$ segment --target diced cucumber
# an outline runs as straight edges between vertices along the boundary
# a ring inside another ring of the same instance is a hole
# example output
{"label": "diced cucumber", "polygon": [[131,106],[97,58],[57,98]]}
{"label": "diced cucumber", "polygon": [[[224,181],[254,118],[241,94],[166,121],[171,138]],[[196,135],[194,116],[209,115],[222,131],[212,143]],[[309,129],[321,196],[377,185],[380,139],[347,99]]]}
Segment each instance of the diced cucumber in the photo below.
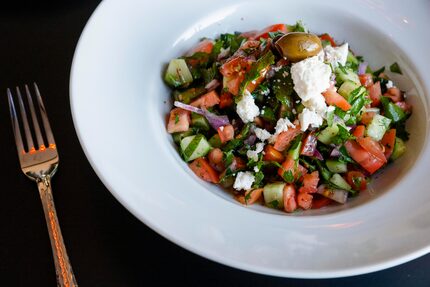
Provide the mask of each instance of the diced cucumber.
{"label": "diced cucumber", "polygon": [[339,203],[343,203],[342,204],[346,203],[348,196],[348,192],[344,190],[338,189],[333,189],[323,184],[318,188],[317,193],[318,193]]}
{"label": "diced cucumber", "polygon": [[326,160],[326,163],[327,167],[331,172],[336,173],[346,173],[347,171],[347,165],[346,163],[335,160]]}
{"label": "diced cucumber", "polygon": [[219,134],[215,134],[209,139],[209,143],[212,147],[216,148],[220,148],[222,146],[222,142],[219,136]]}
{"label": "diced cucumber", "polygon": [[332,138],[336,136],[338,134],[339,130],[337,124],[332,124],[334,125],[329,126],[320,132],[318,136],[317,137],[318,140],[323,143],[328,145],[329,144],[331,143]]}
{"label": "diced cucumber", "polygon": [[347,182],[340,174],[336,173],[330,178],[330,182],[336,186],[341,189],[347,190],[351,190],[351,187]]}
{"label": "diced cucumber", "polygon": [[343,82],[341,86],[339,87],[338,92],[341,95],[346,99],[348,100],[351,93],[351,92],[360,87],[360,85],[355,82],[348,80],[344,82]]}
{"label": "diced cucumber", "polygon": [[169,64],[165,75],[165,80],[170,86],[175,88],[188,86],[193,80],[192,74],[191,73],[184,59],[172,59]]}
{"label": "diced cucumber", "polygon": [[406,146],[403,140],[397,137],[396,137],[392,155],[391,155],[390,159],[395,160],[397,159],[404,154],[406,150]]}
{"label": "diced cucumber", "polygon": [[196,98],[206,92],[206,89],[202,87],[195,87],[197,88],[192,88],[182,91],[176,90],[173,92],[173,96],[175,100],[188,104],[195,98]]}
{"label": "diced cucumber", "polygon": [[273,208],[282,208],[283,206],[283,190],[285,186],[285,183],[279,182],[275,182],[277,183],[273,183],[265,185],[263,190],[263,194],[265,202],[266,205]]}
{"label": "diced cucumber", "polygon": [[211,146],[206,139],[202,134],[196,134],[198,135],[194,135],[186,137],[182,139],[180,144],[181,152],[186,162],[187,161],[191,161],[197,158],[204,156],[210,151],[211,147]]}
{"label": "diced cucumber", "polygon": [[337,67],[335,71],[336,77],[336,81],[341,84],[346,81],[351,81],[359,85],[361,84],[358,76],[352,69],[345,67]]}
{"label": "diced cucumber", "polygon": [[358,67],[359,63],[358,59],[353,55],[351,51],[348,51],[347,59],[347,63],[351,64],[349,65],[351,66]]}
{"label": "diced cucumber", "polygon": [[193,132],[190,128],[188,131],[182,132],[173,133],[172,136],[173,139],[176,144],[180,144],[181,140],[186,137],[189,136],[193,135]]}
{"label": "diced cucumber", "polygon": [[204,131],[208,131],[210,128],[210,126],[208,120],[202,115],[196,113],[192,113],[191,116],[191,120],[192,126],[200,129]]}
{"label": "diced cucumber", "polygon": [[375,114],[370,124],[367,126],[366,131],[366,136],[370,137],[376,141],[380,141],[388,129],[391,122],[391,120],[381,115],[377,114]]}
{"label": "diced cucumber", "polygon": [[384,113],[385,116],[390,119],[395,123],[400,122],[404,120],[406,116],[406,113],[400,107],[393,103],[391,101],[388,97],[383,96],[382,98],[381,96],[381,101],[383,105]]}
{"label": "diced cucumber", "polygon": [[299,157],[302,144],[301,139],[302,141],[302,135],[297,135],[299,136],[296,136],[291,144],[291,146],[288,151],[288,153],[294,160],[298,160]]}

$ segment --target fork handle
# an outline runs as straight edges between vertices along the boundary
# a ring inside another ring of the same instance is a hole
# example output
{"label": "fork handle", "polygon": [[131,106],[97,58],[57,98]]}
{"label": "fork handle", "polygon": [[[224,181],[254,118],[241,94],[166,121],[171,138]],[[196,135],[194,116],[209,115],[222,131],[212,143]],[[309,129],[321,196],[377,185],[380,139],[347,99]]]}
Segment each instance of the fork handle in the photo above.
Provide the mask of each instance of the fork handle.
{"label": "fork handle", "polygon": [[47,176],[37,181],[39,191],[43,207],[53,253],[54,260],[57,279],[57,286],[64,287],[77,287],[77,285],[67,253],[60,228],[54,203],[52,193],[50,176]]}

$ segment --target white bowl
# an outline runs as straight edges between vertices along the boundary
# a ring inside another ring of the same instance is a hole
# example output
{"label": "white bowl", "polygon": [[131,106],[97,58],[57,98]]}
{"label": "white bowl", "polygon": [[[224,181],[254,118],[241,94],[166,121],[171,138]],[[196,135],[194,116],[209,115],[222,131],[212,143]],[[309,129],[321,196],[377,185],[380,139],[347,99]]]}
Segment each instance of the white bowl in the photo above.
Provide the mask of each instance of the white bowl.
{"label": "white bowl", "polygon": [[[430,59],[428,52],[429,2],[422,0],[410,4],[406,1],[318,1],[314,0],[292,1],[273,0],[269,1],[160,1],[107,0],[102,3],[88,22],[77,47],[71,72],[71,106],[76,129],[81,143],[91,164],[100,178],[117,199],[140,220],[168,239],[193,252],[226,265],[260,273],[290,277],[314,278],[348,276],[379,270],[413,259],[430,251],[430,192],[425,181],[429,174],[430,149],[427,141],[429,128],[429,73]],[[215,37],[220,33],[258,29],[277,22],[292,23],[299,19],[303,20],[312,32],[328,32],[339,41],[348,41],[353,50],[364,57],[374,68],[398,61],[405,76],[392,75],[401,88],[406,90],[415,111],[408,124],[411,135],[406,155],[388,168],[374,181],[369,192],[365,192],[345,205],[289,215],[258,206],[246,208],[235,202],[229,193],[196,178],[179,156],[170,137],[165,131],[165,117],[171,106],[170,95],[162,80],[163,69],[170,59],[181,55],[203,36]]]}

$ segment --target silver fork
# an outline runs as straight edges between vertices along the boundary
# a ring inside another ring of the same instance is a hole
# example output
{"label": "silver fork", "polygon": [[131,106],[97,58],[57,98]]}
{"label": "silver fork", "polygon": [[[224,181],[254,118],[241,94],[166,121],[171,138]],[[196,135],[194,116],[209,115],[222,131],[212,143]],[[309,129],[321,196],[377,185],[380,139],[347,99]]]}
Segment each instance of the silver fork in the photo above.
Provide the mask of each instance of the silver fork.
{"label": "silver fork", "polygon": [[8,98],[13,130],[21,168],[24,174],[32,180],[36,181],[39,191],[47,224],[55,265],[58,286],[71,287],[78,286],[76,282],[66,250],[60,228],[52,195],[51,183],[51,179],[58,167],[59,161],[59,157],[53,135],[39,90],[35,82],[34,87],[36,95],[36,100],[40,113],[47,141],[46,145],[41,131],[29,87],[25,84],[25,89],[29,108],[34,129],[34,133],[37,141],[37,146],[34,145],[33,139],[25,107],[19,87],[16,87],[16,91],[18,100],[24,133],[26,141],[26,149],[24,146],[17,114],[14,103],[11,91],[7,89]]}

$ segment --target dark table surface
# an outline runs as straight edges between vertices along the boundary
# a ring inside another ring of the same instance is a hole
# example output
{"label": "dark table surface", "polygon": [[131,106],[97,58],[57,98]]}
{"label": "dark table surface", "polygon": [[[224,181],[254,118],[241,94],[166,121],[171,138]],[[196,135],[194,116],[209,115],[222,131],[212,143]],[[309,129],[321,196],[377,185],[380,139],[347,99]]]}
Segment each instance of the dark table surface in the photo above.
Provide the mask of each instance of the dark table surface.
{"label": "dark table surface", "polygon": [[366,275],[338,279],[314,280],[286,279],[255,274],[223,266],[191,253],[166,240],[139,221],[117,202],[96,176],[83,153],[74,130],[69,105],[69,74],[74,50],[84,25],[99,2],[98,0],[77,0],[73,1],[58,1],[48,4],[18,5],[0,8],[0,90],[5,92],[0,98],[0,148],[2,152],[0,202],[0,286],[56,286],[55,275],[50,244],[38,193],[35,184],[31,182],[20,172],[7,107],[6,88],[36,81],[42,91],[60,152],[61,160],[59,171],[54,178],[54,196],[65,241],[79,286],[164,286],[174,284],[193,286],[380,286],[430,286],[430,255],[390,269]]}

